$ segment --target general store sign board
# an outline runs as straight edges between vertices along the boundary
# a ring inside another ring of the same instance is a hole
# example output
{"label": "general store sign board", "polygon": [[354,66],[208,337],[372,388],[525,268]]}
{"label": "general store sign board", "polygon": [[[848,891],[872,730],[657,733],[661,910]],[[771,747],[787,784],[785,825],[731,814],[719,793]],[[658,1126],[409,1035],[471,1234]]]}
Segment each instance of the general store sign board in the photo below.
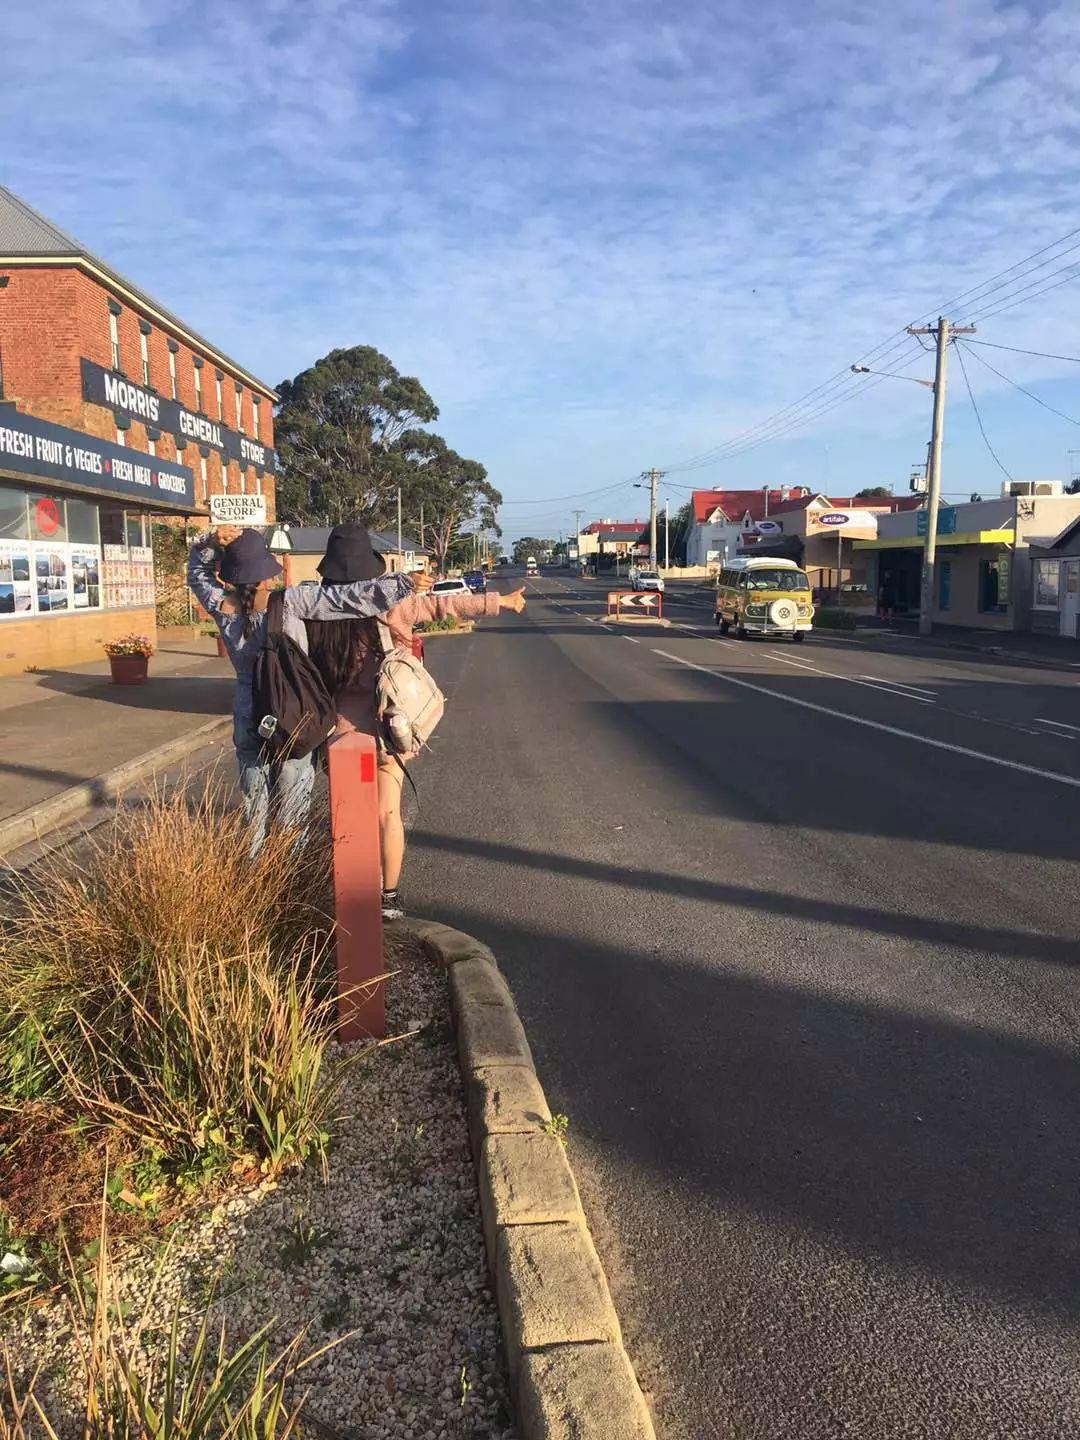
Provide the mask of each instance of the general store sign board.
{"label": "general store sign board", "polygon": [[257,494],[228,494],[218,493],[209,496],[210,515],[213,522],[220,525],[255,526],[265,526],[267,522],[265,497]]}

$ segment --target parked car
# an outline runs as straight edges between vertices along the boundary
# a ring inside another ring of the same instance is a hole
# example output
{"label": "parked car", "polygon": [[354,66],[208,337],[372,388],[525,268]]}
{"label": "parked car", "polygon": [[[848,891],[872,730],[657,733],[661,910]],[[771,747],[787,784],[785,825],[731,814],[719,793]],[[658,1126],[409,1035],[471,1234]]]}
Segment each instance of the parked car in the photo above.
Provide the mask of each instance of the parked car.
{"label": "parked car", "polygon": [[657,570],[649,569],[633,569],[631,573],[632,588],[636,591],[655,591],[663,593],[665,588],[664,581]]}
{"label": "parked car", "polygon": [[482,570],[472,570],[465,573],[463,577],[464,583],[473,593],[482,594],[486,592],[486,578]]}
{"label": "parked car", "polygon": [[472,590],[463,578],[437,580],[431,588],[430,593],[434,595],[450,595],[471,594]]}

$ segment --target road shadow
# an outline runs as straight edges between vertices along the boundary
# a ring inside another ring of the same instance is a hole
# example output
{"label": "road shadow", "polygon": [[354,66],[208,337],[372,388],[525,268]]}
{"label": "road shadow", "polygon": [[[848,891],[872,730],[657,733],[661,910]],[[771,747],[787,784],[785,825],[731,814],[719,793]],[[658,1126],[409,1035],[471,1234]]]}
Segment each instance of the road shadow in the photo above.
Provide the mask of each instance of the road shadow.
{"label": "road shadow", "polygon": [[[545,1011],[552,995],[564,997],[564,1024],[529,1028],[541,1072],[561,1077],[551,1103],[573,1109],[577,1081],[617,1101],[603,1106],[603,1129],[593,1122],[587,1138],[630,1162],[710,1193],[718,1199],[840,1239],[849,1248],[937,1277],[958,1277],[966,1287],[1067,1317],[1071,1326],[1080,1316],[1080,1251],[1074,1203],[1080,1190],[1079,1077],[1075,1056],[993,1031],[861,1004],[830,993],[764,982],[726,967],[722,957],[687,956],[676,965],[633,947],[555,931],[544,933],[480,913],[466,904],[440,904],[438,917],[491,945],[511,980],[526,1020]],[[628,1039],[645,1035],[650,1043],[628,1048]]]}

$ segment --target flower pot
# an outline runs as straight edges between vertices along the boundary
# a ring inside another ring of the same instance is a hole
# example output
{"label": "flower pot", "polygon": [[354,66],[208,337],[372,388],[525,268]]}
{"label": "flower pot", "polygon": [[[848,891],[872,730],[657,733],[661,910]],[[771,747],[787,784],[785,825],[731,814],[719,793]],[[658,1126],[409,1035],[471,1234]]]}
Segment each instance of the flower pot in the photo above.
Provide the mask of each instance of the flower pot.
{"label": "flower pot", "polygon": [[146,683],[148,674],[148,656],[134,654],[109,656],[112,684],[133,685]]}

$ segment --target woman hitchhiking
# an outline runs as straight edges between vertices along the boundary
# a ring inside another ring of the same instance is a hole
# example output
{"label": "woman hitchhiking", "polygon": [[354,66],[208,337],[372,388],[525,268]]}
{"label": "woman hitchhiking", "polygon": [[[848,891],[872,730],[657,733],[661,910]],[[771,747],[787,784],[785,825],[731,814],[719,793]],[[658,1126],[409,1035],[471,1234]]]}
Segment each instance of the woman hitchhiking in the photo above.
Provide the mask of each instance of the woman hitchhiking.
{"label": "woman hitchhiking", "polygon": [[[323,624],[317,617],[308,623],[309,654],[337,702],[337,733],[356,731],[374,736],[381,750],[377,775],[382,873],[382,911],[384,919],[403,919],[398,889],[406,845],[401,813],[404,759],[389,752],[376,721],[376,684],[383,653],[375,621],[355,620],[347,624]],[[520,612],[525,608],[523,589],[510,594],[460,595],[412,594],[391,609],[385,618],[394,646],[409,651],[416,624],[448,617],[471,618],[496,615],[502,608]],[[324,586],[376,579],[384,574],[384,560],[374,552],[367,529],[356,522],[337,526],[329,535],[326,552],[318,568]]]}
{"label": "woman hitchhiking", "polygon": [[[257,530],[223,526],[196,539],[190,550],[187,577],[190,589],[218,627],[236,672],[234,703],[234,741],[239,769],[239,780],[251,833],[251,854],[257,854],[265,838],[272,802],[281,825],[296,825],[305,821],[315,778],[313,755],[273,762],[266,759],[256,725],[252,684],[255,661],[265,635],[267,603],[282,569]],[[283,592],[282,631],[306,650],[305,620],[337,623],[384,614],[411,595],[413,585],[404,576],[359,578],[355,584],[287,587]]]}

